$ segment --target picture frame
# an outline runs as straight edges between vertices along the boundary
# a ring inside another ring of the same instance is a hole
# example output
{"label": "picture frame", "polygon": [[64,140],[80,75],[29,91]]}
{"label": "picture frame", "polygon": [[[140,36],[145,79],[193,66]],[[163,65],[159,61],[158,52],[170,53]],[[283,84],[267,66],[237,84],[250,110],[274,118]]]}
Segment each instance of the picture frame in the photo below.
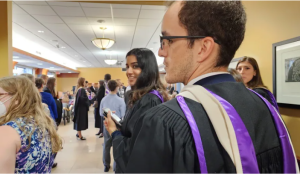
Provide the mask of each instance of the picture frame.
{"label": "picture frame", "polygon": [[288,108],[293,108],[300,109],[300,36],[294,38],[278,42],[272,45],[273,77],[273,93],[276,99],[278,106]]}

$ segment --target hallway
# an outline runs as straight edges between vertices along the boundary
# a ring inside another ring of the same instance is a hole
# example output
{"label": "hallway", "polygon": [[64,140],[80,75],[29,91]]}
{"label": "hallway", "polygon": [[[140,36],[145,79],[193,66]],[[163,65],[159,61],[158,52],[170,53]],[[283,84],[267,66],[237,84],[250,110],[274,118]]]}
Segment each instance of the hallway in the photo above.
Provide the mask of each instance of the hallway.
{"label": "hallway", "polygon": [[[59,164],[56,168],[52,169],[52,174],[70,173],[72,174],[81,173],[79,174],[94,173],[100,174],[104,173],[104,167],[102,159],[103,149],[102,145],[105,138],[98,138],[95,134],[99,131],[94,126],[94,109],[95,108],[91,107],[89,113],[89,129],[82,132],[83,136],[88,140],[84,141],[77,140],[76,136],[76,132],[73,128],[73,122],[68,123],[64,125],[63,120],[59,127],[58,132],[61,137],[63,141],[63,148],[58,154],[55,160],[55,162]],[[112,169],[113,161],[112,157],[111,164],[111,168],[109,173],[114,173]]]}

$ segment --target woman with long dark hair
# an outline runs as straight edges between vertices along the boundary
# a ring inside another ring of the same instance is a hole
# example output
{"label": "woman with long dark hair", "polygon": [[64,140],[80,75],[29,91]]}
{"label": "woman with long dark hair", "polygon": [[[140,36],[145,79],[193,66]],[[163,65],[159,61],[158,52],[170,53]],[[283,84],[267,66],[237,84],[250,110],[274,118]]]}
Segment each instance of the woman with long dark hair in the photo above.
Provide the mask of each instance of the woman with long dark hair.
{"label": "woman with long dark hair", "polygon": [[73,118],[74,126],[74,130],[78,131],[77,132],[76,137],[80,139],[81,140],[86,140],[86,138],[82,136],[82,135],[81,131],[84,130],[88,129],[88,114],[90,103],[88,98],[87,93],[84,87],[85,87],[85,78],[81,77],[78,80],[76,91],[74,109],[74,120]]}
{"label": "woman with long dark hair", "polygon": [[55,100],[56,105],[57,109],[57,115],[56,122],[57,126],[59,126],[61,122],[62,116],[62,107],[63,109],[62,103],[58,100],[57,99],[58,97],[56,93],[55,94],[56,79],[53,77],[49,77],[51,78],[48,78],[46,86],[43,90],[43,91],[51,94]]}
{"label": "woman with long dark hair", "polygon": [[[111,120],[110,115],[105,119],[105,124],[106,128],[111,135],[113,140],[113,147],[114,157],[117,166],[116,173],[121,173],[125,171],[126,165],[130,157],[130,154],[133,147],[136,137],[135,132],[142,126],[136,125],[141,115],[148,110],[168,100],[168,95],[165,88],[160,80],[158,67],[155,55],[151,50],[144,48],[138,48],[132,50],[128,52],[126,56],[127,60],[126,65],[127,71],[126,73],[132,90],[129,95],[129,101],[128,108],[121,126],[120,131],[117,128],[114,122]],[[105,170],[109,171],[109,167],[105,167]],[[134,129],[135,133],[133,133]]]}
{"label": "woman with long dark hair", "polygon": [[243,79],[245,86],[255,91],[259,94],[265,98],[278,110],[278,106],[274,96],[273,95],[269,90],[267,86],[265,86],[262,79],[260,74],[260,70],[256,60],[254,58],[250,57],[243,57],[238,63],[236,67],[236,69],[241,75]]}

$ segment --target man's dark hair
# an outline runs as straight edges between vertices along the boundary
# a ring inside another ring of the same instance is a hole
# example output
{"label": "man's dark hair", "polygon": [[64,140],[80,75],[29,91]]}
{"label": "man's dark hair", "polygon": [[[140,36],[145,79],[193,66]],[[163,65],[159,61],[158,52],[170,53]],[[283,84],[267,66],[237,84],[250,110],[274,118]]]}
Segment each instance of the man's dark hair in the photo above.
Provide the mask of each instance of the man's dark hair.
{"label": "man's dark hair", "polygon": [[35,78],[35,84],[38,89],[41,89],[43,87],[44,81],[42,78]]}
{"label": "man's dark hair", "polygon": [[108,87],[110,91],[116,91],[114,90],[118,87],[118,83],[114,80],[110,80],[108,83]]}
{"label": "man's dark hair", "polygon": [[[228,66],[242,42],[244,38],[246,19],[246,14],[243,7],[242,3],[239,1],[183,1],[181,9],[178,16],[182,26],[187,30],[189,36],[211,36],[215,40],[219,41],[220,45],[220,50],[218,59],[215,67]],[[194,43],[194,39],[190,39],[190,47],[192,47]]]}
{"label": "man's dark hair", "polygon": [[104,79],[106,81],[112,80],[111,79],[111,75],[109,74],[105,74]]}

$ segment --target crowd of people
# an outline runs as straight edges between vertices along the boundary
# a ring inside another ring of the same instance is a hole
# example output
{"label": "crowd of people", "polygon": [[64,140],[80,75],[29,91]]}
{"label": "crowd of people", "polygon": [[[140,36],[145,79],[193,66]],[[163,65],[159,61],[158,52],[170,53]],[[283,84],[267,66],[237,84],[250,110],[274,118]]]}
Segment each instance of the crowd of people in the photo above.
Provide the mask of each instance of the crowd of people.
{"label": "crowd of people", "polygon": [[[87,80],[83,77],[79,77],[74,97],[74,128],[77,132],[76,137],[81,141],[86,140],[82,132],[88,128],[88,112],[92,103],[95,110],[95,127],[100,129],[96,135],[104,137],[103,156],[104,171],[108,172],[110,168],[110,151],[112,146],[114,162],[113,170],[117,173],[277,173],[300,173],[288,131],[280,115],[276,100],[263,82],[257,62],[253,57],[243,57],[238,63],[235,70],[227,68],[244,38],[246,21],[246,13],[240,1],[177,1],[170,4],[163,18],[161,30],[159,56],[163,57],[166,72],[165,81],[170,84],[181,83],[185,85],[178,95],[173,95],[174,87],[169,85],[167,89],[161,81],[155,54],[147,48],[136,48],[129,51],[126,56],[126,72],[129,87],[125,88],[120,79],[112,80],[110,74],[105,75],[104,80],[100,80],[98,89],[93,85],[87,89]],[[62,147],[62,143],[56,131],[61,119],[55,91],[55,78],[50,78],[46,81],[42,78],[35,78],[27,76],[6,77],[0,79],[0,140],[6,140],[0,143],[0,173],[50,173],[57,153]],[[111,115],[121,118],[118,123]],[[104,113],[104,108],[109,108],[110,112]]]}

